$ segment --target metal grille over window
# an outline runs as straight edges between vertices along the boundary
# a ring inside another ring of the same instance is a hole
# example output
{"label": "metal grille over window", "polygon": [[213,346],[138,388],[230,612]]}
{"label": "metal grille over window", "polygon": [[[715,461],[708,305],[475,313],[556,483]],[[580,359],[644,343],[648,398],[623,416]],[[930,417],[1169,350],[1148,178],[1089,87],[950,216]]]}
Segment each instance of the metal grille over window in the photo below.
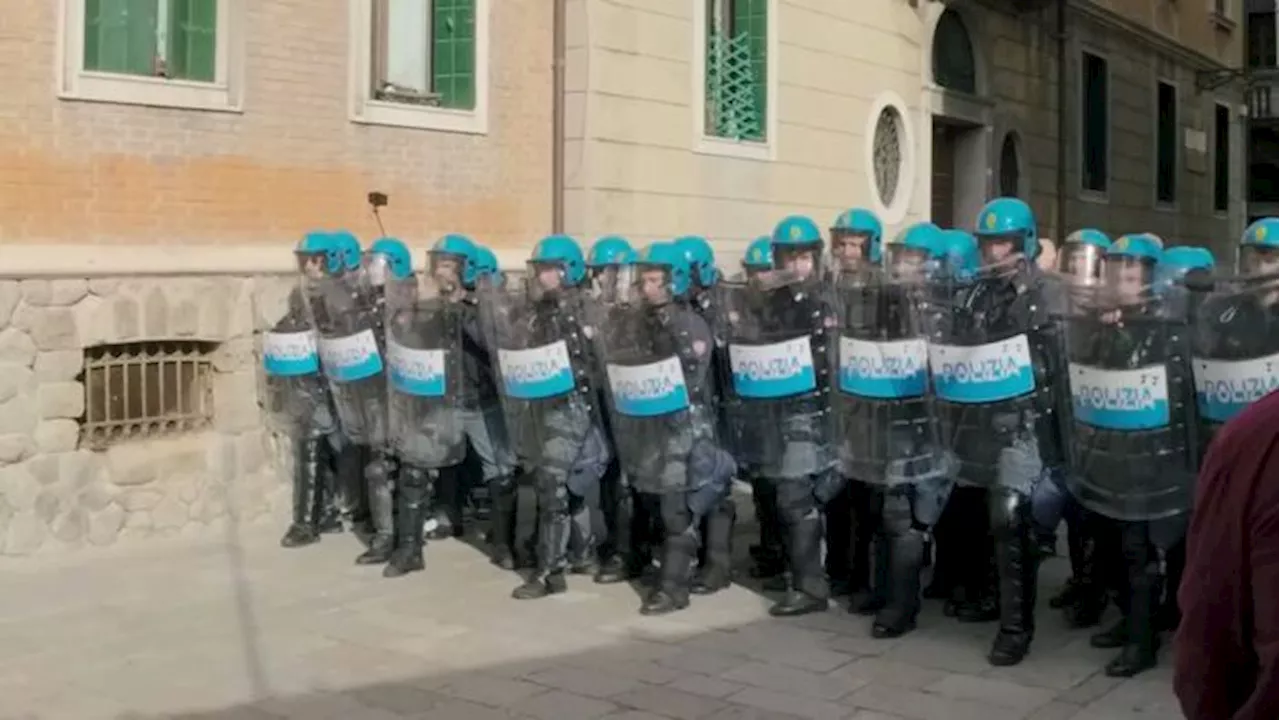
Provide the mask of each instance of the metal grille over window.
{"label": "metal grille over window", "polygon": [[895,199],[899,184],[902,161],[901,140],[901,118],[895,108],[887,107],[879,113],[874,132],[873,143],[873,166],[877,192],[882,203],[887,206],[891,205]]}
{"label": "metal grille over window", "polygon": [[736,140],[761,141],[765,139],[764,125],[766,102],[766,44],[768,19],[765,0],[708,0],[705,86],[706,108],[706,134]]}
{"label": "metal grille over window", "polygon": [[124,441],[199,430],[209,426],[213,416],[211,355],[218,345],[214,343],[187,341],[166,341],[104,345],[86,349],[83,380],[85,395],[85,413],[81,425],[81,446],[98,449]]}
{"label": "metal grille over window", "polygon": [[1013,132],[1005,134],[1001,149],[1000,156],[999,179],[1001,196],[1014,197],[1019,196],[1020,174],[1017,139]]}

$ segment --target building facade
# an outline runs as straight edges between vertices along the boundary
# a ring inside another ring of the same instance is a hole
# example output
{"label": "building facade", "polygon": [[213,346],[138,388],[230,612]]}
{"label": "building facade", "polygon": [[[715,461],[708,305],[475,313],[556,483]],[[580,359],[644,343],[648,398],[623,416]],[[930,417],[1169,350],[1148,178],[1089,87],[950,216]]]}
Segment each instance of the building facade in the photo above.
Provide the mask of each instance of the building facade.
{"label": "building facade", "polygon": [[293,271],[289,247],[305,227],[346,227],[367,238],[382,232],[364,201],[369,190],[391,196],[381,222],[419,249],[448,230],[472,234],[515,264],[539,235],[561,229],[585,238],[621,232],[641,243],[682,233],[704,233],[716,243],[729,270],[742,247],[787,213],[809,213],[825,223],[850,205],[878,211],[891,233],[918,219],[966,227],[988,197],[1006,193],[1031,201],[1048,237],[1089,225],[1114,233],[1154,230],[1169,242],[1206,244],[1223,254],[1244,221],[1243,19],[1234,0],[563,0],[47,0],[8,7],[0,53],[0,274],[0,552],[20,554],[159,536],[262,516],[283,505],[287,461],[259,411],[256,333],[280,316]]}
{"label": "building facade", "polygon": [[1247,85],[1248,130],[1247,141],[1247,213],[1250,221],[1280,214],[1280,188],[1277,184],[1280,143],[1278,130],[1277,65],[1277,5],[1275,0],[1247,0],[1246,30],[1247,34],[1244,61]]}

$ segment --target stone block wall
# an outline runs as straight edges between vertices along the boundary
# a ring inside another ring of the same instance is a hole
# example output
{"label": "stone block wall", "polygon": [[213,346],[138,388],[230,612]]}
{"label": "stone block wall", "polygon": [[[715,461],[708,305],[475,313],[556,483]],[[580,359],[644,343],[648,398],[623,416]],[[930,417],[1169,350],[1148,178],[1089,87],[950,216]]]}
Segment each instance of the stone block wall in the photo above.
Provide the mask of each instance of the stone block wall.
{"label": "stone block wall", "polygon": [[[266,518],[288,506],[280,443],[265,429],[258,399],[260,375],[253,332],[281,316],[292,277],[97,278],[0,280],[0,554],[13,555],[51,552],[198,531],[233,520],[243,522]],[[100,451],[80,447],[80,422],[86,410],[83,380],[85,349],[100,344],[158,340],[197,340],[218,344],[212,356],[213,420],[207,429],[182,434],[126,440]]]}

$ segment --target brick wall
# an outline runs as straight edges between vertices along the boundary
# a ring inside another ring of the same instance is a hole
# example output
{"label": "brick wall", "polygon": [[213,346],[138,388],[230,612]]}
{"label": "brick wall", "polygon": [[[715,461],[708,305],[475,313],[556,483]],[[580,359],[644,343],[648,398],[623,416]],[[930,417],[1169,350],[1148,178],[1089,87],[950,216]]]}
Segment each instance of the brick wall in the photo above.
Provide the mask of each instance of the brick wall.
{"label": "brick wall", "polygon": [[367,190],[380,189],[392,197],[385,215],[389,231],[419,242],[448,231],[464,231],[497,246],[528,246],[532,237],[549,229],[551,200],[551,3],[541,0],[503,0],[493,3],[489,133],[485,136],[361,125],[350,122],[348,87],[348,0],[278,0],[246,2],[244,113],[206,112],[60,100],[56,97],[58,0],[7,3],[0,32],[0,174],[0,245],[18,243],[187,244],[292,242],[301,229],[312,226],[348,227],[367,237],[377,232],[364,203]]}

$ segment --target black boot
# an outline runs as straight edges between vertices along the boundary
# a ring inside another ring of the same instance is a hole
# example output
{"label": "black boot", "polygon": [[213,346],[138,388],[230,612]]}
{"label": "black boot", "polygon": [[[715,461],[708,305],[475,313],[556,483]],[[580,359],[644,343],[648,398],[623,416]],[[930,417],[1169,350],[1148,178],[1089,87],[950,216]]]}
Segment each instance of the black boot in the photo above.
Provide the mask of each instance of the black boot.
{"label": "black boot", "polygon": [[787,547],[793,579],[792,586],[780,601],[769,609],[769,614],[778,617],[796,616],[825,611],[829,605],[827,584],[820,557],[823,531],[821,518],[816,506],[812,506],[802,515],[792,511],[786,519],[788,535]]}
{"label": "black boot", "polygon": [[1073,576],[1063,594],[1069,595],[1061,606],[1068,628],[1079,629],[1095,626],[1099,623],[1108,603],[1104,580],[1098,568],[1099,559],[1098,544],[1094,539],[1086,536],[1076,541],[1072,539],[1085,533],[1068,528],[1068,541],[1071,546]]}
{"label": "black boot", "polygon": [[697,540],[693,533],[693,528],[687,528],[682,532],[675,532],[666,538],[663,548],[658,587],[643,603],[640,611],[641,615],[652,616],[668,614],[688,607],[692,566],[697,556]]}
{"label": "black boot", "polygon": [[369,497],[369,491],[366,469],[370,461],[369,447],[362,445],[348,444],[337,454],[336,471],[344,499],[344,504],[353,533],[362,544],[367,547],[372,543],[375,533]]}
{"label": "black boot", "polygon": [[1037,573],[1037,547],[1028,500],[1019,493],[992,490],[992,528],[997,532],[995,556],[1000,578],[1000,627],[988,657],[990,663],[995,666],[1009,666],[1019,664],[1028,653],[1034,634],[1034,619]]}
{"label": "black boot", "polygon": [[974,546],[975,551],[981,553],[972,560],[973,575],[962,582],[961,591],[954,608],[954,615],[959,622],[975,624],[993,622],[1000,618],[1000,594],[999,573],[996,563],[994,544],[985,538]]}
{"label": "black boot", "polygon": [[515,569],[515,551],[516,491],[514,479],[509,477],[499,477],[488,482],[488,490],[491,506],[489,517],[489,552],[491,563],[509,571]]}
{"label": "black boot", "polygon": [[923,533],[915,529],[909,529],[905,533],[887,538],[889,547],[889,566],[886,605],[877,614],[871,630],[872,636],[878,638],[897,638],[915,628],[921,600],[921,585],[920,574],[922,569],[925,538]]}
{"label": "black boot", "polygon": [[534,569],[538,564],[537,552],[539,529],[539,500],[537,490],[529,481],[529,475],[517,477],[516,492],[516,502],[514,536],[512,547],[516,569]]}
{"label": "black boot", "polygon": [[370,511],[374,532],[366,552],[357,557],[356,564],[364,565],[383,564],[389,561],[394,550],[395,530],[395,522],[393,466],[388,458],[381,457],[371,462],[366,471]]}
{"label": "black boot", "polygon": [[1159,553],[1149,544],[1147,523],[1123,523],[1121,531],[1128,589],[1128,611],[1126,615],[1127,627],[1121,653],[1106,666],[1105,675],[1112,677],[1131,677],[1156,665],[1158,611],[1162,594]]}
{"label": "black boot", "polygon": [[724,498],[705,520],[706,540],[705,564],[700,567],[691,589],[693,593],[701,595],[712,594],[728,587],[732,580],[732,540],[736,517],[736,506],[731,498]]}
{"label": "black boot", "polygon": [[463,514],[464,495],[461,482],[461,465],[439,470],[435,494],[436,516],[438,523],[426,536],[431,540],[439,540],[462,537],[465,532]]}
{"label": "black boot", "polygon": [[337,455],[327,437],[320,441],[320,461],[319,465],[320,477],[318,485],[319,496],[318,503],[320,507],[318,529],[321,534],[343,533],[344,528],[340,506],[341,493],[340,482],[336,466]]}
{"label": "black boot", "polygon": [[855,482],[846,480],[841,489],[824,507],[824,529],[826,550],[825,565],[831,596],[836,598],[848,596],[860,589],[859,584],[855,582],[852,564],[853,531],[855,520],[853,503]]}
{"label": "black boot", "polygon": [[519,600],[539,599],[550,595],[564,593],[567,589],[567,582],[563,572],[539,573],[532,574],[522,585],[512,591],[512,598]]}
{"label": "black boot", "polygon": [[426,505],[430,484],[428,470],[405,465],[400,471],[395,499],[396,511],[396,547],[383,572],[384,577],[393,578],[424,569],[424,559],[423,555],[424,539],[421,529],[425,519]]}
{"label": "black boot", "polygon": [[848,608],[849,613],[864,616],[875,615],[886,606],[890,579],[890,547],[888,539],[877,532],[871,537],[869,550],[875,559],[868,558],[867,565],[872,566],[866,581],[861,588],[851,594]]}
{"label": "black boot", "polygon": [[288,548],[299,547],[315,543],[320,539],[318,524],[321,498],[320,489],[321,439],[300,437],[294,439],[295,462],[293,489],[293,521],[281,540],[282,547]]}

